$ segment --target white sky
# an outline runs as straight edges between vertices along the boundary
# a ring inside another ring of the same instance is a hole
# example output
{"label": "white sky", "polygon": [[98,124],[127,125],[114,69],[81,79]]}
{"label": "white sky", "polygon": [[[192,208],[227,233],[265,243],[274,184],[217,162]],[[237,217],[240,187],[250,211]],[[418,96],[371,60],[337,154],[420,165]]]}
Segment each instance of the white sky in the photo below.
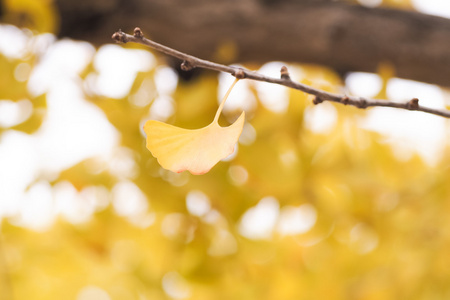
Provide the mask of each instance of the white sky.
{"label": "white sky", "polygon": [[433,15],[435,15],[443,17],[450,18],[450,1],[446,0],[411,0],[413,5],[415,9],[421,12]]}
{"label": "white sky", "polygon": [[[106,45],[96,52],[92,46],[86,43],[67,40],[56,41],[52,35],[46,34],[34,38],[12,26],[0,25],[0,53],[8,57],[18,59],[27,55],[29,43],[33,43],[35,52],[44,53],[37,67],[32,70],[28,86],[31,95],[47,94],[48,109],[43,124],[36,133],[30,135],[10,130],[1,135],[0,153],[0,217],[11,217],[16,224],[43,231],[51,225],[56,216],[60,215],[73,223],[84,222],[97,210],[105,207],[113,198],[113,206],[118,214],[137,221],[136,226],[149,226],[154,220],[144,195],[130,180],[136,172],[131,150],[119,147],[120,136],[100,109],[86,100],[81,89],[86,88],[97,94],[119,99],[128,93],[134,78],[139,71],[146,71],[156,67],[155,57],[147,51],[125,49],[117,45]],[[374,108],[369,111],[367,118],[360,120],[361,127],[381,133],[399,157],[408,157],[417,151],[430,165],[438,161],[446,144],[449,128],[448,121],[440,117],[395,109]],[[305,230],[314,224],[315,213],[314,208],[299,207],[279,210],[278,203],[273,197],[267,197],[243,216],[240,228],[242,235],[256,238],[268,238],[276,226],[280,234]],[[67,181],[52,188],[47,181],[54,179],[63,170],[87,158],[96,158],[100,167],[109,168],[122,180],[112,192],[93,186],[79,192]],[[154,100],[148,117],[163,120],[173,112],[175,105],[171,96],[177,82],[175,74],[168,68],[163,67],[155,70],[156,99],[144,89],[130,99],[137,105],[145,105]],[[418,97],[422,105],[444,108],[444,94],[437,86],[392,78],[388,87],[388,96],[396,102]],[[0,126],[7,128],[23,121],[30,116],[31,103],[28,98],[15,103],[8,99],[0,99]],[[331,106],[319,105],[308,109],[306,117],[307,127],[312,131],[325,134],[332,128],[336,118],[336,110]],[[275,112],[283,112],[287,107],[287,94],[284,88],[258,82],[256,87],[264,105]],[[346,80],[347,87],[354,94],[371,97],[380,89],[379,79],[376,75],[355,73]],[[436,0],[412,0],[417,10],[450,18],[450,1]],[[238,96],[250,95],[243,81],[236,88],[225,109],[253,109],[256,104],[255,98]],[[189,211],[196,214],[206,214],[208,201],[197,196],[187,200]],[[98,73],[89,75],[86,87],[78,76],[92,58]],[[279,76],[280,63],[272,62],[263,66],[260,71],[267,75]],[[22,80],[30,70],[26,63],[16,70],[16,78]],[[219,93],[228,88],[231,79],[221,73]],[[127,204],[119,199],[122,194],[134,195],[134,200]],[[271,223],[262,227],[269,214]],[[365,1],[366,5],[377,5],[376,1]],[[295,216],[301,216],[306,220],[299,223]],[[235,177],[236,170],[230,170],[231,179]],[[114,161],[114,165],[108,165],[109,160]]]}

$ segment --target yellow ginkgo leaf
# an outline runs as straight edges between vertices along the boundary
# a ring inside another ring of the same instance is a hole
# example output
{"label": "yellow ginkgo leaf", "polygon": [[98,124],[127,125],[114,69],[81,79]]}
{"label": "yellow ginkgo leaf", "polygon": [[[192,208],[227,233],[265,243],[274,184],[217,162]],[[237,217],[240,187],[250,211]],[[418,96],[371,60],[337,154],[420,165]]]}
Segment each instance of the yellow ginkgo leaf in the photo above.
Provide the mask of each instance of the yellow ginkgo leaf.
{"label": "yellow ginkgo leaf", "polygon": [[232,89],[238,80],[236,79],[225,95],[220,105],[212,123],[203,128],[192,130],[181,128],[154,120],[147,121],[144,126],[144,130],[147,135],[147,147],[162,167],[171,171],[178,173],[187,170],[196,175],[203,174],[209,171],[218,162],[232,153],[243,128],[245,116],[245,111],[240,116],[234,123],[227,127],[222,127],[218,124],[218,120],[226,100]]}

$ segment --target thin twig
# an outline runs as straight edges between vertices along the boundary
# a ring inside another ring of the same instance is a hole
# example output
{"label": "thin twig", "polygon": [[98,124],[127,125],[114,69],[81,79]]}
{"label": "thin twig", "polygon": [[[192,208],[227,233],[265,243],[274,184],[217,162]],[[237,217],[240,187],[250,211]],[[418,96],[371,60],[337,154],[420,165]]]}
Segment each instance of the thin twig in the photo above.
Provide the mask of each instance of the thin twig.
{"label": "thin twig", "polygon": [[282,67],[280,78],[269,77],[247,69],[239,67],[228,66],[201,59],[173,49],[145,38],[140,28],[136,27],[133,36],[125,33],[120,30],[111,36],[116,42],[123,43],[132,42],[142,44],[173,57],[175,57],[183,61],[181,66],[183,70],[189,70],[195,68],[202,68],[229,73],[236,77],[241,79],[245,78],[264,82],[273,83],[296,89],[315,96],[313,103],[318,104],[324,101],[330,101],[353,106],[363,109],[370,107],[391,107],[409,110],[420,111],[448,118],[450,118],[450,111],[442,109],[435,109],[419,105],[419,100],[414,98],[407,102],[401,103],[384,100],[372,99],[361,97],[343,95],[331,93],[302,84],[291,80],[286,67]]}

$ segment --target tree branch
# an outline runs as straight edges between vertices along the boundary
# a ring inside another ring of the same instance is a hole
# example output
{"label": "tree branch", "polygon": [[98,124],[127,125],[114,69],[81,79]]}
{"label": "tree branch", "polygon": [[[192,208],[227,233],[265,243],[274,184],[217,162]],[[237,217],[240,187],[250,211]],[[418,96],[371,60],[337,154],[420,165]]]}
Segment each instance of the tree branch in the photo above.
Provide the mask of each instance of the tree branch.
{"label": "tree branch", "polygon": [[136,27],[133,35],[126,34],[120,30],[111,36],[116,42],[123,43],[132,42],[141,44],[184,61],[181,66],[183,70],[189,70],[195,68],[202,68],[229,73],[239,79],[250,79],[258,81],[277,84],[296,89],[315,96],[313,103],[318,104],[324,101],[330,101],[363,109],[370,107],[391,107],[409,110],[420,111],[448,118],[450,118],[450,111],[425,107],[419,105],[419,99],[414,98],[407,102],[401,103],[384,100],[372,99],[361,97],[343,95],[331,93],[302,84],[291,80],[286,67],[281,68],[281,78],[275,78],[263,75],[248,69],[224,65],[201,59],[173,49],[145,38],[140,28]]}

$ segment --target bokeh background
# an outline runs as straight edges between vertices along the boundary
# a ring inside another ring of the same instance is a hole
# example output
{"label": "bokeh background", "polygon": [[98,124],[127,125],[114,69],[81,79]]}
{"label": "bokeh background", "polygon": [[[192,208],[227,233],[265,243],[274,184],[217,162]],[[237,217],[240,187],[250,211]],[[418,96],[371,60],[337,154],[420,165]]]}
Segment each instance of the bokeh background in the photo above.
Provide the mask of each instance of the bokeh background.
{"label": "bokeh background", "polygon": [[[155,119],[187,128],[200,128],[210,123],[220,100],[233,79],[230,75],[203,70],[186,82],[169,64],[165,57],[137,45],[93,45],[84,41],[57,38],[59,15],[51,0],[11,0],[2,2],[3,22],[0,29],[0,299],[75,299],[79,300],[140,299],[450,299],[450,187],[449,122],[443,118],[422,113],[383,108],[363,110],[326,103],[314,106],[309,95],[266,83],[240,81],[231,94],[220,123],[231,123],[242,110],[246,111],[246,123],[235,152],[205,175],[177,174],[162,169],[146,148],[142,126],[146,120]],[[450,102],[448,90],[437,86],[393,77],[392,65],[380,65],[378,74],[352,73],[344,78],[327,67],[288,62],[243,65],[278,78],[281,65],[287,65],[293,79],[328,91],[401,101],[418,97],[423,105],[444,109]],[[360,1],[357,5],[380,5],[450,16],[450,8],[446,1],[381,1]],[[27,27],[19,27],[25,15],[35,21]]]}

